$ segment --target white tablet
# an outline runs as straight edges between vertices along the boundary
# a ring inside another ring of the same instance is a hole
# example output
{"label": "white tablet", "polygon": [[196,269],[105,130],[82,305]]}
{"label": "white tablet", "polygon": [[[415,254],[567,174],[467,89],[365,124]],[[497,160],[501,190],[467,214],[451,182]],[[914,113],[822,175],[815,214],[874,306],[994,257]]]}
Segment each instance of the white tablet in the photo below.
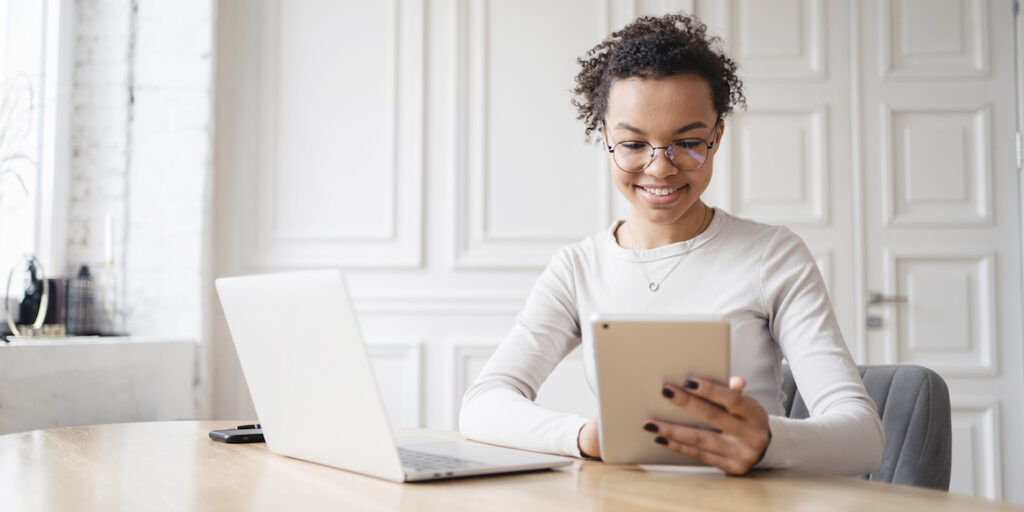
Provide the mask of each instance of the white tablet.
{"label": "white tablet", "polygon": [[661,395],[663,383],[668,382],[681,386],[685,379],[696,376],[727,384],[729,379],[730,333],[728,321],[713,317],[657,316],[593,315],[592,320],[599,407],[599,430],[602,459],[608,463],[641,464],[703,465],[701,461],[670,450],[654,442],[655,436],[641,428],[649,418],[708,428],[703,422],[672,403]]}

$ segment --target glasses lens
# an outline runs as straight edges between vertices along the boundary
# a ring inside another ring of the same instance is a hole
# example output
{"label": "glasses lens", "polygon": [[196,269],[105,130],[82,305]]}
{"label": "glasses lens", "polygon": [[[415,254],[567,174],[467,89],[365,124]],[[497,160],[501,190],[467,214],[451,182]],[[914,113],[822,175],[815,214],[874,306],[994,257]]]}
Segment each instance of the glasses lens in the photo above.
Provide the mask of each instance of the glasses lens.
{"label": "glasses lens", "polygon": [[679,169],[686,170],[692,170],[702,167],[707,158],[708,152],[707,144],[703,140],[695,139],[690,140],[683,140],[672,143],[670,150],[673,162]]}
{"label": "glasses lens", "polygon": [[653,149],[648,143],[642,142],[625,141],[617,144],[614,149],[613,153],[616,164],[623,170],[629,172],[637,172],[643,170],[651,160],[651,156]]}

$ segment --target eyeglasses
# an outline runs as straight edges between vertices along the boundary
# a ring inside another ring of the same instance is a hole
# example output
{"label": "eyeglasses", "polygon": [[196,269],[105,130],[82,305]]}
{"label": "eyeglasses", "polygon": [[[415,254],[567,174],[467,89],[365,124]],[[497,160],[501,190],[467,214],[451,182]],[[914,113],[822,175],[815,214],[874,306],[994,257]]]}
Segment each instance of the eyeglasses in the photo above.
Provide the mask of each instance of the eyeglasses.
{"label": "eyeglasses", "polygon": [[645,171],[654,161],[657,149],[664,149],[668,158],[675,168],[683,172],[696,170],[702,167],[708,159],[709,153],[716,143],[718,123],[722,120],[717,120],[714,126],[712,140],[708,142],[700,138],[687,138],[674,141],[667,146],[658,147],[644,141],[622,141],[612,146],[607,146],[609,152],[613,154],[613,159],[618,167],[623,171],[629,173],[639,173]]}

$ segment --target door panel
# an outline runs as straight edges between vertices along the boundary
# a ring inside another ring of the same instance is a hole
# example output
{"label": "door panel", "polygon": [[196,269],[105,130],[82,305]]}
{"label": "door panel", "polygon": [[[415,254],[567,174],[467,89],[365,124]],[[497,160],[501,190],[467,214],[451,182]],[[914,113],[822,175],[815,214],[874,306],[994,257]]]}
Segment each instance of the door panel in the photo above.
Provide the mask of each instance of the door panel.
{"label": "door panel", "polygon": [[905,294],[907,302],[890,308],[895,314],[890,340],[895,345],[888,351],[899,364],[919,364],[934,369],[947,377],[962,376],[988,376],[997,374],[997,366],[993,357],[995,337],[995,281],[991,254],[968,255],[964,254],[950,254],[942,247],[924,253],[888,253],[887,272],[894,278],[895,288]]}

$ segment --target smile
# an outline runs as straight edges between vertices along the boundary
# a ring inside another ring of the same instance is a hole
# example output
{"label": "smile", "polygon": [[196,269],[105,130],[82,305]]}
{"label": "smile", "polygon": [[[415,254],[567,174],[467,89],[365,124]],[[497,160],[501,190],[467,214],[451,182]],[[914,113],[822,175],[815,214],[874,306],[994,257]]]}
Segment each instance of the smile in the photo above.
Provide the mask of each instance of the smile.
{"label": "smile", "polygon": [[665,196],[669,195],[678,190],[682,189],[684,187],[664,187],[658,188],[646,187],[638,185],[636,187],[640,188],[649,193],[656,196]]}
{"label": "smile", "polygon": [[637,185],[634,186],[639,196],[649,205],[653,207],[666,207],[674,204],[681,199],[690,185],[685,185],[678,187],[652,187]]}

